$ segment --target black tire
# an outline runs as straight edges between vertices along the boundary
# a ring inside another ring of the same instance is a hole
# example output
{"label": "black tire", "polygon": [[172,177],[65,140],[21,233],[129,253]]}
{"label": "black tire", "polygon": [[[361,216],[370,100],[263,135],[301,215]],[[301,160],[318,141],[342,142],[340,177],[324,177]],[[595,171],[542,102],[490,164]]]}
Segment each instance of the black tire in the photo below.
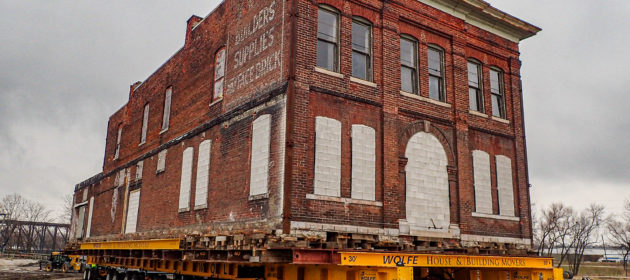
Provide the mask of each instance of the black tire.
{"label": "black tire", "polygon": [[47,263],[45,267],[46,272],[52,272],[53,270],[52,263]]}
{"label": "black tire", "polygon": [[573,275],[572,272],[568,271],[564,271],[563,274],[563,278],[566,279],[573,279]]}
{"label": "black tire", "polygon": [[83,278],[81,279],[85,280],[89,280],[89,270],[84,268],[83,273]]}
{"label": "black tire", "polygon": [[70,267],[69,263],[63,263],[61,269],[61,270],[63,273],[67,273],[70,269]]}

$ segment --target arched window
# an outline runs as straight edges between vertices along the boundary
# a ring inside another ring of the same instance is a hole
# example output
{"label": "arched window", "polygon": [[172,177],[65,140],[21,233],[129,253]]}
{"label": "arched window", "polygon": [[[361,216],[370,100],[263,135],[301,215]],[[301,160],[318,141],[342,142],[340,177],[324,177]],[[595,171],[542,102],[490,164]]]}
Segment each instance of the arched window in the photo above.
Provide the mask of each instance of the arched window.
{"label": "arched window", "polygon": [[317,58],[316,66],[332,71],[338,72],[339,70],[338,60],[339,52],[339,12],[335,9],[329,6],[321,5],[318,11],[317,47]]}
{"label": "arched window", "polygon": [[161,131],[165,131],[168,130],[170,122],[170,112],[171,104],[172,92],[172,88],[170,85],[166,90],[165,92],[164,103],[163,118],[162,127]]}
{"label": "arched window", "polygon": [[141,134],[140,145],[144,144],[146,141],[148,125],[149,113],[149,105],[147,102],[144,107],[143,118]]}
{"label": "arched window", "polygon": [[213,101],[219,100],[223,97],[224,87],[225,66],[226,54],[225,47],[221,47],[215,55],[214,68],[215,69],[214,74],[214,92],[212,100]]}
{"label": "arched window", "polygon": [[417,60],[418,55],[417,40],[411,36],[405,35],[401,35],[400,43],[400,47],[401,69],[401,90],[410,93],[418,94],[418,58]]}
{"label": "arched window", "polygon": [[482,81],[482,70],[481,63],[475,60],[469,60],[467,68],[468,72],[469,98],[470,110],[481,112],[484,113],[484,103]]}
{"label": "arched window", "polygon": [[493,66],[490,70],[490,87],[491,91],[492,111],[493,116],[501,118],[506,119],[505,100],[504,87],[503,76],[503,72],[499,69]]}
{"label": "arched window", "polygon": [[372,30],[371,23],[366,19],[355,17],[352,23],[352,76],[358,78],[369,81],[372,81],[372,63],[371,59],[372,49]]}
{"label": "arched window", "polygon": [[429,98],[440,101],[444,102],[446,101],[444,85],[444,52],[441,48],[434,45],[429,45],[428,52],[428,60],[429,86]]}
{"label": "arched window", "polygon": [[120,153],[120,149],[122,132],[122,123],[117,126],[117,133],[116,144],[115,149],[114,160],[119,158]]}

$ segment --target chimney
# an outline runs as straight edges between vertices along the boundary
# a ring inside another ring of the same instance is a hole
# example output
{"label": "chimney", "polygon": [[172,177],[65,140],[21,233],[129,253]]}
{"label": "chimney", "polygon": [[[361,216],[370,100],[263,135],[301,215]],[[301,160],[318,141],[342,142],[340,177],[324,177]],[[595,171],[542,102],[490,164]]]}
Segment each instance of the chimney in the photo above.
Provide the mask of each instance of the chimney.
{"label": "chimney", "polygon": [[194,27],[200,22],[204,19],[200,17],[195,15],[192,15],[187,21],[187,25],[186,34],[185,43],[187,46],[191,38],[191,32]]}
{"label": "chimney", "polygon": [[130,89],[129,96],[131,96],[137,87],[141,84],[143,83],[140,81],[138,81],[136,82],[131,85],[130,84]]}

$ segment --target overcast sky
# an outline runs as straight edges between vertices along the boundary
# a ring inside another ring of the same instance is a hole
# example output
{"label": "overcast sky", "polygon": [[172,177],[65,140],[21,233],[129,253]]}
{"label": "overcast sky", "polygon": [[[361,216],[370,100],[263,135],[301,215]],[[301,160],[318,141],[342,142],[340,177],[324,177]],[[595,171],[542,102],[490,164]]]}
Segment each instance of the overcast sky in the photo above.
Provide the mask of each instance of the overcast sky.
{"label": "overcast sky", "polygon": [[[192,14],[204,17],[221,1],[215,0],[158,1],[154,0],[129,1],[0,0],[0,197],[14,192],[61,210],[63,194],[72,193],[74,185],[100,172],[102,168],[107,118],[127,101],[130,83],[144,80],[183,45],[186,21]],[[630,37],[629,27],[630,1],[624,0],[593,1],[589,0],[489,0],[494,6],[542,28],[541,33],[521,43],[522,71],[532,200],[538,208],[560,200],[579,209],[593,202],[604,204],[610,212],[619,212],[624,199],[630,197],[630,125],[630,80],[625,67],[630,65],[630,55],[626,50]]]}

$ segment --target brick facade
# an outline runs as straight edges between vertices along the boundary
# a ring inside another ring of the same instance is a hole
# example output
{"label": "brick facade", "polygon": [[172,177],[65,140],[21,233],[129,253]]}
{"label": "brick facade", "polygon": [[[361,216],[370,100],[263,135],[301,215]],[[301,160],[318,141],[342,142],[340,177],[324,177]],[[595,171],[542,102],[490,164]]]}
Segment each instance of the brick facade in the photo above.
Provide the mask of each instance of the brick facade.
{"label": "brick facade", "polygon": [[[458,240],[465,246],[487,242],[510,243],[529,246],[532,234],[520,81],[518,40],[534,35],[540,29],[507,15],[501,19],[485,1],[464,1],[458,7],[450,6],[455,0],[414,1],[342,0],[226,0],[204,19],[193,16],[189,21],[185,46],[142,83],[131,85],[128,103],[109,118],[103,172],[75,186],[75,202],[79,204],[94,196],[92,219],[82,224],[91,226],[90,239],[121,239],[175,236],[197,232],[216,234],[263,232],[276,235],[335,232],[372,234],[398,241],[443,238]],[[317,50],[318,10],[321,5],[339,14],[338,71],[326,71],[316,66]],[[358,18],[371,24],[371,81],[352,78],[352,20]],[[400,34],[416,39],[418,94],[401,92]],[[483,151],[490,158],[483,177],[490,180],[490,192],[485,213],[476,213],[473,156],[475,150]],[[467,63],[472,59],[481,63],[485,112],[469,111]],[[429,97],[428,47],[443,51],[443,84],[445,99],[441,101]],[[505,119],[492,116],[490,68],[501,70],[505,103]],[[189,208],[179,206],[183,151],[193,148]],[[140,190],[136,233],[123,235],[129,191]],[[210,139],[209,171],[199,170],[200,144]],[[207,207],[194,207],[198,179],[207,184]],[[172,87],[169,129],[162,129],[165,91]],[[150,106],[146,144],[140,144],[144,105]],[[220,50],[226,50],[225,77],[218,75],[216,57]],[[514,211],[506,211],[511,192],[506,191],[511,171]],[[158,153],[166,150],[164,171],[157,172]],[[122,129],[119,156],[115,157],[119,125]],[[142,180],[136,180],[136,168],[142,160]],[[73,224],[79,226],[77,209]]]}

